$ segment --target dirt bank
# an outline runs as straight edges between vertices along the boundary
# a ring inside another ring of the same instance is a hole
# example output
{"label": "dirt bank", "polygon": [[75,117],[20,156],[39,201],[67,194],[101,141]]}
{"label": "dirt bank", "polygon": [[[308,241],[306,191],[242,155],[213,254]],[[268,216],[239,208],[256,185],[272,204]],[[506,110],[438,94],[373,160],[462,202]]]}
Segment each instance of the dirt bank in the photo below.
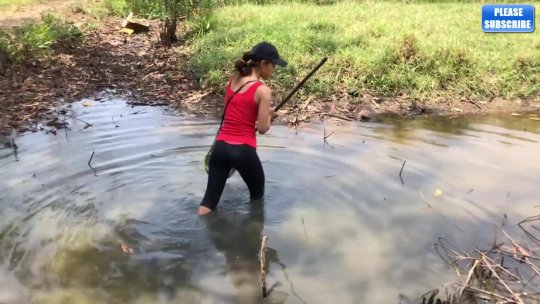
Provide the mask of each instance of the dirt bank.
{"label": "dirt bank", "polygon": [[24,5],[22,6],[16,5],[5,7],[0,10],[0,28],[7,28],[15,26],[19,26],[26,23],[39,21],[41,17],[41,14],[47,11],[65,11],[76,2],[72,0],[51,0],[53,1],[48,1],[36,3],[29,5]]}
{"label": "dirt bank", "polygon": [[[97,29],[83,27],[84,39],[82,43],[55,45],[53,55],[48,58],[26,60],[23,64],[17,65],[0,62],[0,94],[0,133],[5,133],[61,128],[66,125],[58,119],[58,104],[94,97],[105,90],[110,94],[125,98],[134,105],[160,105],[171,106],[184,112],[204,116],[218,115],[221,110],[221,92],[201,91],[186,63],[189,55],[182,42],[171,48],[166,48],[158,44],[157,24],[153,22],[150,33],[129,36],[119,31],[122,19],[110,18]],[[405,97],[393,98],[376,97],[366,92],[361,92],[355,96],[344,94],[296,101],[296,106],[285,106],[280,112],[280,121],[293,125],[319,118],[339,119],[352,121],[366,119],[380,113],[396,113],[402,115],[460,115],[474,113],[509,112],[540,112],[540,97],[533,100],[505,100],[494,98],[487,100],[434,100],[427,102],[418,102]],[[70,13],[70,19],[77,24],[87,24],[93,17],[78,13]]]}

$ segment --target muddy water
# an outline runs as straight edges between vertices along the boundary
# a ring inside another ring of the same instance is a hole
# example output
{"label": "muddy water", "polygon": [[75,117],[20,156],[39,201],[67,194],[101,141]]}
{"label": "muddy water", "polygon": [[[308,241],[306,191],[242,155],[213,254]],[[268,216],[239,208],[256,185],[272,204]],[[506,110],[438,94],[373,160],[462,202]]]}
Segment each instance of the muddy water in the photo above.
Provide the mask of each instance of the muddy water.
{"label": "muddy water", "polygon": [[[261,235],[268,235],[267,278],[271,303],[397,303],[399,293],[415,296],[456,278],[454,271],[446,266],[433,250],[433,243],[441,236],[463,248],[486,245],[492,240],[492,224],[501,224],[505,214],[508,230],[519,220],[537,212],[540,163],[540,122],[525,116],[512,116],[427,120],[401,120],[388,117],[371,123],[314,123],[298,130],[276,125],[269,134],[259,137],[259,152],[267,177],[265,205],[249,203],[247,190],[237,173],[228,181],[217,213],[203,220],[194,214],[205,189],[206,177],[201,162],[214,136],[218,122],[174,115],[158,108],[130,107],[119,101],[101,103],[95,101],[90,108],[74,103],[73,110],[79,118],[93,125],[87,129],[82,121],[71,120],[71,130],[55,134],[28,134],[15,138],[18,150],[2,147],[0,153],[0,303],[261,303],[258,255]],[[322,137],[333,132],[325,144]],[[95,150],[90,169],[87,162]],[[401,180],[398,173],[405,159]]]}

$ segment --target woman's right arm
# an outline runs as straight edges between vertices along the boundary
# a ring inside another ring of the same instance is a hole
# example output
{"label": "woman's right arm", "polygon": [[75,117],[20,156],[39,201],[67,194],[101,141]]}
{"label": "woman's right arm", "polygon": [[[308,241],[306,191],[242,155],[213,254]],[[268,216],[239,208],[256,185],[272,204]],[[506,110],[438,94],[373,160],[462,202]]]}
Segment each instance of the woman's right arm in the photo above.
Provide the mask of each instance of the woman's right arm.
{"label": "woman's right arm", "polygon": [[271,103],[272,93],[270,88],[264,85],[263,85],[258,88],[256,93],[256,97],[258,101],[258,118],[257,129],[260,134],[265,134],[270,128],[271,120],[274,113],[270,107]]}

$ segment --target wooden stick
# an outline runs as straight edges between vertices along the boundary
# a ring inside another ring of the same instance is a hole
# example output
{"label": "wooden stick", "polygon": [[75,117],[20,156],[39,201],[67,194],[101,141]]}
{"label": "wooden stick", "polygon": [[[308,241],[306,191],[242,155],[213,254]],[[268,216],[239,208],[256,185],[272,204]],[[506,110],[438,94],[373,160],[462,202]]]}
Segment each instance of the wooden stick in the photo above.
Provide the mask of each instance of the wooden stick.
{"label": "wooden stick", "polygon": [[[474,250],[477,252],[482,256],[486,258],[490,262],[495,265],[510,276],[517,280],[518,280],[519,283],[521,283],[517,277],[512,273],[508,270],[502,266],[495,263],[495,261],[490,258],[483,253],[478,250]],[[504,260],[504,255],[503,258]]]}
{"label": "wooden stick", "polygon": [[399,174],[400,178],[402,176],[402,172],[404,168],[406,161],[405,159],[400,170]]}
{"label": "wooden stick", "polygon": [[85,129],[89,127],[93,126],[93,125],[83,120],[71,115],[70,115],[66,116],[66,117],[77,120],[86,124],[85,127]]}
{"label": "wooden stick", "polygon": [[325,140],[331,136],[333,133],[334,135],[334,131],[331,132],[331,133],[327,135],[325,134],[324,138]]}
{"label": "wooden stick", "polygon": [[114,116],[111,116],[113,126],[114,125],[117,129],[119,126],[115,123],[114,119]]}
{"label": "wooden stick", "polygon": [[531,255],[530,253],[521,246],[520,246],[518,242],[511,238],[504,230],[500,229],[503,233],[512,243],[519,253],[525,258],[530,257]]}
{"label": "wooden stick", "polygon": [[284,98],[282,102],[275,107],[274,110],[276,112],[285,104],[300,87],[317,71],[327,60],[329,58],[325,57],[321,60],[321,61],[305,78]]}
{"label": "wooden stick", "polygon": [[[468,289],[479,292],[487,294],[491,296],[500,298],[507,301],[508,303],[512,303],[516,302],[506,297],[493,293],[477,288],[469,286],[466,286],[466,289]],[[460,283],[459,283],[457,284],[462,284]]]}
{"label": "wooden stick", "polygon": [[266,245],[268,238],[268,236],[263,236],[261,245],[260,256],[261,256],[260,261],[260,265],[262,284],[262,290],[263,298],[266,298],[267,294],[266,293],[266,284],[265,265],[265,261]]}
{"label": "wooden stick", "polygon": [[308,238],[304,222],[304,220],[302,217],[302,223],[305,236],[307,242]]}
{"label": "wooden stick", "polygon": [[514,293],[510,287],[501,279],[499,275],[493,268],[489,263],[486,258],[485,255],[482,254],[482,259],[487,267],[489,268],[492,273],[500,282],[507,290],[517,302],[519,304],[524,304],[524,303],[518,295]]}
{"label": "wooden stick", "polygon": [[313,99],[312,97],[309,97],[306,101],[302,107],[301,111],[302,109],[302,111],[306,109],[309,104],[310,104]]}
{"label": "wooden stick", "polygon": [[18,147],[15,142],[13,138],[11,140],[11,145],[14,150],[17,150],[18,148]]}
{"label": "wooden stick", "polygon": [[323,145],[325,146],[326,144],[330,145],[329,144],[327,140],[327,138],[329,138],[334,132],[333,130],[330,134],[326,135],[326,130],[327,129],[323,128],[324,133],[323,138]]}
{"label": "wooden stick", "polygon": [[471,100],[468,100],[468,102],[474,105],[480,109],[482,109],[482,107],[480,106],[475,102]]}
{"label": "wooden stick", "polygon": [[427,201],[424,196],[421,190],[419,190],[419,192],[421,196],[421,197],[425,203],[426,203],[428,208],[432,208],[431,206]]}
{"label": "wooden stick", "polygon": [[327,116],[336,118],[347,121],[352,121],[354,120],[346,117],[345,117],[337,115],[327,113],[323,113],[323,116]]}
{"label": "wooden stick", "polygon": [[95,153],[95,151],[93,151],[90,158],[88,162],[88,166],[91,167],[91,162]]}
{"label": "wooden stick", "polygon": [[475,270],[479,263],[479,260],[476,260],[473,265],[471,269],[470,270],[464,285],[462,287],[459,292],[459,298],[461,299],[463,292],[467,286],[468,286],[473,275]]}

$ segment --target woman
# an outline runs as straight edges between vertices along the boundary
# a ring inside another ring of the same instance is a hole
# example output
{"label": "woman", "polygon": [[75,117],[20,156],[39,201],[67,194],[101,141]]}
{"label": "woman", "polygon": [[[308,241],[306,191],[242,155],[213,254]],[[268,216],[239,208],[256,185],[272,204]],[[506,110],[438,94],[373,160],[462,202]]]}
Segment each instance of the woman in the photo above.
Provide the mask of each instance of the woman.
{"label": "woman", "polygon": [[223,126],[217,136],[209,161],[208,181],[205,195],[198,209],[198,215],[206,215],[215,209],[221,197],[231,167],[237,170],[249,189],[251,199],[263,199],[265,179],[264,171],[256,150],[257,145],[256,136],[257,131],[261,134],[265,134],[269,129],[272,121],[277,116],[271,108],[271,100],[272,94],[271,89],[260,81],[261,78],[266,80],[271,78],[277,65],[285,67],[288,63],[281,59],[275,46],[267,42],[261,42],[253,47],[250,51],[244,54],[242,59],[235,62],[235,72],[231,77],[226,88],[225,103],[230,99],[228,106],[226,106]]}

